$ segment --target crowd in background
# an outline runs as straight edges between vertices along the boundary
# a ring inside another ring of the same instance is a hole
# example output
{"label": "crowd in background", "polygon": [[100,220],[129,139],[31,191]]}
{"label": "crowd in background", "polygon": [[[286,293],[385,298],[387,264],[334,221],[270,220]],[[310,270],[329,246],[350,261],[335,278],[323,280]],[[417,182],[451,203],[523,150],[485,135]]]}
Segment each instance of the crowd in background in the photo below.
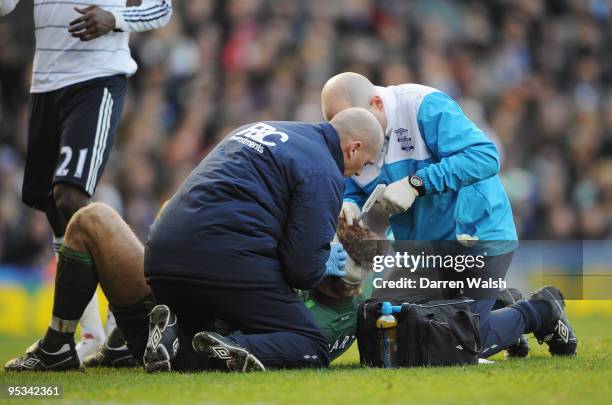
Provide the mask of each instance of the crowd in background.
{"label": "crowd in background", "polygon": [[[115,206],[143,240],[161,203],[171,196],[188,173],[227,132],[241,124],[261,120],[321,121],[320,88],[331,75],[348,70],[362,73],[380,86],[410,82],[433,86],[455,97],[469,117],[496,141],[502,155],[502,179],[511,200],[520,239],[599,239],[612,237],[612,0],[307,0],[173,0],[174,12],[171,22],[161,30],[131,36],[131,49],[140,69],[129,81],[129,90],[115,146],[95,198]],[[15,11],[0,20],[0,262],[35,266],[50,257],[50,231],[43,214],[27,208],[19,201],[27,138],[27,101],[34,44],[31,0],[23,0]]]}

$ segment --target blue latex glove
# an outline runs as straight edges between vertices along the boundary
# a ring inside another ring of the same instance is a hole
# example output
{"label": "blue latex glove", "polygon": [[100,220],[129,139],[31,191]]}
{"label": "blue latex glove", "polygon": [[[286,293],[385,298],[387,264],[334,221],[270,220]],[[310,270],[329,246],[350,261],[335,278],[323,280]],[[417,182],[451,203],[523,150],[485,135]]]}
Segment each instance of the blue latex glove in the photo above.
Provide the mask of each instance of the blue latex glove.
{"label": "blue latex glove", "polygon": [[348,255],[340,243],[332,242],[330,245],[331,248],[329,257],[325,265],[325,269],[324,276],[335,276],[342,277],[346,275],[346,271],[344,271]]}

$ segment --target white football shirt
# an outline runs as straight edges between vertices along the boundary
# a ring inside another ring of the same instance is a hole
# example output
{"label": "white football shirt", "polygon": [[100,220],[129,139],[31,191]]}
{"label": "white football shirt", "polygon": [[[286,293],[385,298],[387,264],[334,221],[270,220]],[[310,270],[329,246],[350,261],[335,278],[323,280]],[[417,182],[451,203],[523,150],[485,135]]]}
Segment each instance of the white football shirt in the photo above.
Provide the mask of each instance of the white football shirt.
{"label": "white football shirt", "polygon": [[[128,44],[130,32],[151,30],[164,26],[170,19],[172,8],[170,0],[142,0],[139,6],[126,7],[126,0],[98,0],[94,3],[87,0],[33,0],[36,46],[33,67],[31,93],[47,92],[91,79],[119,74],[132,75],[137,69],[137,65],[131,56]],[[72,37],[68,31],[70,22],[81,16],[73,7],[84,8],[94,4],[114,14],[116,23],[116,30],[87,42]],[[0,0],[0,16],[7,14],[15,7],[19,0]]]}

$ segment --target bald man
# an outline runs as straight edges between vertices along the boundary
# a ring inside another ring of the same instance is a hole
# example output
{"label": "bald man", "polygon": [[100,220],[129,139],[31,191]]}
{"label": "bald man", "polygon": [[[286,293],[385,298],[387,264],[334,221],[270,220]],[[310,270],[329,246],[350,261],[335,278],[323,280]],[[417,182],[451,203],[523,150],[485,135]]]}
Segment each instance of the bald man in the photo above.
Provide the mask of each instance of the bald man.
{"label": "bald man", "polygon": [[[359,220],[363,203],[378,184],[387,185],[379,204],[387,212],[395,240],[440,241],[469,241],[474,246],[466,253],[485,255],[485,270],[475,274],[465,272],[459,276],[504,278],[518,243],[509,200],[497,174],[500,168],[499,158],[495,145],[463,112],[457,103],[444,93],[434,88],[416,84],[381,87],[374,85],[365,77],[350,71],[332,77],[322,89],[322,109],[326,119],[332,119],[347,108],[364,107],[376,116],[385,132],[384,146],[376,159],[377,163],[367,168],[359,175],[346,180],[342,213],[349,224]],[[535,297],[546,295],[555,301],[555,305],[537,299],[515,303],[516,297],[508,301],[508,307],[491,312],[500,289],[494,288],[464,288],[461,293],[476,300],[471,309],[480,315],[480,327],[483,344],[482,356],[487,357],[507,347],[510,355],[525,356],[529,349],[522,333],[533,332],[540,341],[546,341],[552,355],[571,355],[575,353],[577,340],[559,303],[564,302],[560,292],[553,288],[545,294],[539,292]],[[459,244],[436,243],[446,253],[455,252]]]}
{"label": "bald man", "polygon": [[[383,142],[382,129],[374,116],[365,109],[353,108],[342,112],[328,123],[262,122],[242,126],[231,133],[197,166],[164,208],[153,226],[144,249],[129,228],[110,207],[98,203],[81,210],[71,220],[57,268],[52,320],[46,335],[23,355],[4,366],[9,371],[53,371],[79,368],[79,363],[74,346],[74,334],[78,320],[99,282],[115,314],[118,326],[135,358],[143,360],[147,371],[202,370],[221,367],[234,371],[262,370],[268,368],[326,367],[330,362],[327,344],[312,316],[293,289],[309,289],[316,286],[326,277],[342,276],[346,254],[340,245],[332,243],[342,202],[343,177],[359,174],[367,163],[372,163]],[[242,332],[225,337],[212,332],[215,318]]]}
{"label": "bald man", "polygon": [[[343,195],[343,176],[357,175],[374,160],[383,143],[382,128],[373,115],[363,108],[350,108],[336,115],[329,123],[311,124],[284,122],[265,122],[242,126],[231,134],[200,163],[169,202],[152,228],[145,252],[145,275],[160,305],[152,311],[148,344],[144,356],[145,367],[150,371],[181,369],[207,369],[222,365],[233,371],[261,370],[268,368],[326,367],[329,363],[327,345],[312,316],[292,288],[310,289],[319,284],[325,276],[341,276],[346,254],[339,245],[329,246],[335,233]],[[221,319],[242,333],[224,337],[211,331],[215,319]],[[183,335],[188,343],[178,343],[184,350],[174,358],[174,340]],[[173,327],[174,317],[171,311],[176,313],[180,329]],[[190,355],[194,350],[199,356]]]}

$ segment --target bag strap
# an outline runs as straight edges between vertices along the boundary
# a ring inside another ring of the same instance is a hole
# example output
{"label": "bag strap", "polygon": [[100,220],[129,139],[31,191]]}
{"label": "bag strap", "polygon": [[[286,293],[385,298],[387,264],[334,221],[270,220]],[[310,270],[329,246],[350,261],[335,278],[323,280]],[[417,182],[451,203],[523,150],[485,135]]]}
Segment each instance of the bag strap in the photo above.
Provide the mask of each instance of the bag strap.
{"label": "bag strap", "polygon": [[477,355],[482,351],[481,342],[478,323],[476,317],[464,310],[461,310],[456,312],[457,315],[461,315],[465,318],[467,318],[474,332],[476,347],[475,349],[472,348],[463,341],[463,334],[459,330],[455,320],[451,318],[448,323],[452,333],[466,351],[473,355]]}

